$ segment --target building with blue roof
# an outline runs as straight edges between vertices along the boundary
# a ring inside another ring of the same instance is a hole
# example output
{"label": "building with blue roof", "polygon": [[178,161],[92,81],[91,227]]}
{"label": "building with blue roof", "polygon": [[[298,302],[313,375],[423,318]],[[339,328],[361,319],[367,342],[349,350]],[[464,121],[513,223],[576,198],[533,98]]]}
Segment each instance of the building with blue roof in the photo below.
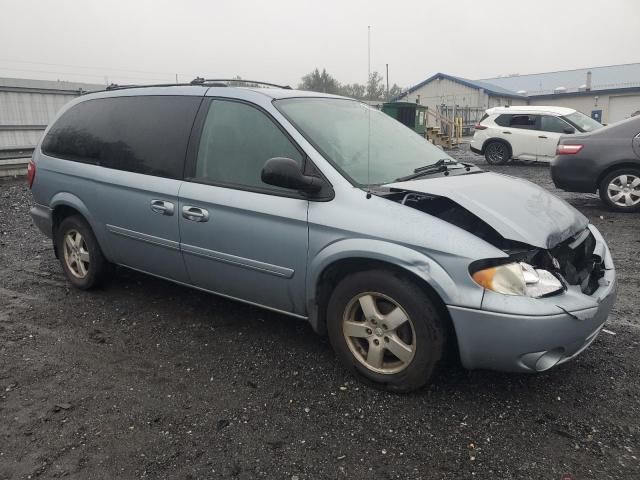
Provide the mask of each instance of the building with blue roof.
{"label": "building with blue roof", "polygon": [[463,117],[465,125],[469,125],[479,119],[487,108],[509,105],[542,105],[561,106],[576,109],[604,123],[613,123],[640,112],[640,63],[596,67],[532,74],[514,74],[476,80],[471,80],[443,73],[437,73],[410,88],[394,100],[401,101],[417,102],[448,118]]}

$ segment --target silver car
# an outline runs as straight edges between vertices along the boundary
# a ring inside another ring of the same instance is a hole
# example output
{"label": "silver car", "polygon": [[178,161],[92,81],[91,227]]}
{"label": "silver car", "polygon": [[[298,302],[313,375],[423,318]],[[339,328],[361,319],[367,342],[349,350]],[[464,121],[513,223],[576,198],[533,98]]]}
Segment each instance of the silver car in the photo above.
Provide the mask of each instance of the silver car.
{"label": "silver car", "polygon": [[394,391],[409,391],[427,384],[447,351],[458,355],[464,367],[536,373],[570,360],[590,345],[599,333],[614,303],[616,286],[612,257],[601,234],[581,213],[535,184],[458,162],[392,118],[352,99],[281,88],[237,88],[200,80],[197,85],[114,89],[82,96],[66,106],[48,128],[30,166],[28,176],[35,202],[30,215],[43,233],[53,239],[54,249],[71,284],[88,290],[103,280],[111,263],[306,320],[319,334],[326,334],[343,365],[367,383]]}

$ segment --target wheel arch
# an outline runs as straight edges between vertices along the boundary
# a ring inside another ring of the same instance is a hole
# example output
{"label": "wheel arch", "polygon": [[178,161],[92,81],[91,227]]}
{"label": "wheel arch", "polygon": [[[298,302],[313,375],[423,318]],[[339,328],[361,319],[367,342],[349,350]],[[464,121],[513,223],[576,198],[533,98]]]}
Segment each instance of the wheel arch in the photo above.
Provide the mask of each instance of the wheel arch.
{"label": "wheel arch", "polygon": [[623,159],[617,161],[614,163],[609,165],[603,170],[599,174],[596,181],[595,185],[596,189],[600,190],[600,185],[604,178],[608,175],[616,170],[627,168],[631,168],[635,169],[640,170],[640,161],[629,159]]}
{"label": "wheel arch", "polygon": [[52,233],[54,253],[58,256],[55,238],[57,229],[64,219],[74,215],[78,215],[84,219],[92,230],[103,253],[107,258],[107,252],[104,247],[106,242],[102,241],[99,230],[96,227],[95,222],[87,206],[80,198],[73,194],[68,192],[60,192],[53,196],[49,203],[52,210]]}
{"label": "wheel arch", "polygon": [[[457,296],[457,289],[454,281],[437,263],[422,253],[404,246],[376,240],[358,240],[352,239],[336,243],[348,243],[354,246],[356,242],[361,248],[356,249],[341,245],[339,249],[337,245],[333,244],[318,255],[311,264],[307,279],[307,308],[309,315],[309,321],[313,329],[322,335],[326,335],[326,309],[330,295],[339,281],[347,275],[371,269],[384,269],[406,277],[424,289],[446,324],[448,338],[450,342],[447,351],[455,353],[457,358],[458,346],[456,333],[446,304]],[[364,243],[373,248],[366,251],[362,249]]]}

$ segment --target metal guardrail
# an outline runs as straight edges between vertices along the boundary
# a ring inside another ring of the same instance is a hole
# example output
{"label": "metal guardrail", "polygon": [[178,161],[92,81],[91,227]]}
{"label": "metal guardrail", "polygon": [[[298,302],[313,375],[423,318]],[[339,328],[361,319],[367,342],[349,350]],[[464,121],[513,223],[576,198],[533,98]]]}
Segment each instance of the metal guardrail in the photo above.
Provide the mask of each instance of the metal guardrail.
{"label": "metal guardrail", "polygon": [[31,146],[26,146],[24,147],[8,147],[0,148],[0,177],[6,177],[26,174],[27,167],[28,163],[32,156],[35,147]]}

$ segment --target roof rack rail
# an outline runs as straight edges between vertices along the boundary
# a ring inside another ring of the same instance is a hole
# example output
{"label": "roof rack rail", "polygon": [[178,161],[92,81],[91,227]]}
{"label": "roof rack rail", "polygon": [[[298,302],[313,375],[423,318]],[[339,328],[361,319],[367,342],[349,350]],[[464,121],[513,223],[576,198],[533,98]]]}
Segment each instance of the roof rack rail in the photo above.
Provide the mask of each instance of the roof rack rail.
{"label": "roof rack rail", "polygon": [[112,83],[106,87],[105,90],[110,91],[110,90],[127,89],[137,88],[158,87],[183,86],[190,86],[194,84],[190,83],[178,83],[156,84],[139,84],[121,85]]}
{"label": "roof rack rail", "polygon": [[191,81],[191,85],[221,86],[228,86],[226,82],[245,83],[252,84],[269,86],[284,89],[291,89],[291,87],[287,85],[280,85],[272,83],[259,81],[240,79],[205,79],[201,77],[197,77]]}

